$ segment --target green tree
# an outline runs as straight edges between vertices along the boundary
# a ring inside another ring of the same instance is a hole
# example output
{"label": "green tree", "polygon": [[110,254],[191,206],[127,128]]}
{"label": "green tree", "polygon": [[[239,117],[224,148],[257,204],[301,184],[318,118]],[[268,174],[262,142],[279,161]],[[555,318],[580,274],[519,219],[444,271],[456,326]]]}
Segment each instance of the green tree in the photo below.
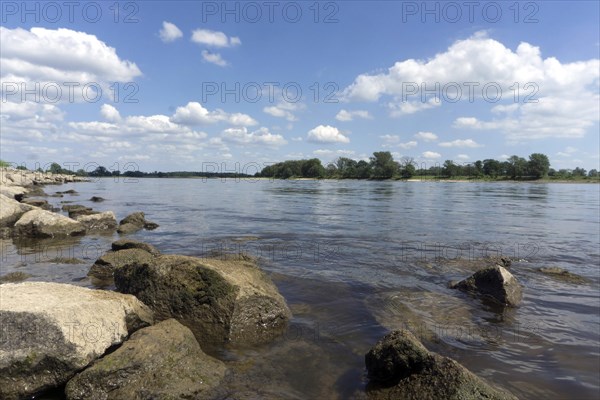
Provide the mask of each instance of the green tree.
{"label": "green tree", "polygon": [[484,174],[490,177],[495,178],[499,175],[500,175],[501,169],[501,164],[499,161],[492,159],[487,159],[483,160],[483,170]]}
{"label": "green tree", "polygon": [[62,168],[59,163],[53,162],[48,170],[48,172],[55,174],[59,174],[62,173]]}
{"label": "green tree", "polygon": [[370,157],[370,162],[372,169],[372,178],[377,179],[387,179],[391,178],[398,169],[398,164],[394,161],[390,151],[385,152],[374,152],[372,157]]}
{"label": "green tree", "polygon": [[301,169],[301,173],[303,177],[310,178],[321,178],[325,176],[325,169],[322,165],[320,160],[316,158],[307,160],[302,163]]}
{"label": "green tree", "polygon": [[457,175],[457,165],[451,160],[446,160],[443,165],[442,170],[442,176],[449,178],[451,178]]}
{"label": "green tree", "polygon": [[529,156],[529,161],[528,163],[530,174],[537,179],[542,178],[548,175],[550,164],[548,157],[544,154],[540,153],[534,153]]}
{"label": "green tree", "polygon": [[588,172],[588,177],[598,177],[599,175],[598,170],[594,169],[593,169]]}
{"label": "green tree", "polygon": [[508,172],[511,179],[519,179],[526,175],[528,165],[527,160],[523,158],[516,155],[512,155],[514,156],[509,157],[508,162],[510,166]]}

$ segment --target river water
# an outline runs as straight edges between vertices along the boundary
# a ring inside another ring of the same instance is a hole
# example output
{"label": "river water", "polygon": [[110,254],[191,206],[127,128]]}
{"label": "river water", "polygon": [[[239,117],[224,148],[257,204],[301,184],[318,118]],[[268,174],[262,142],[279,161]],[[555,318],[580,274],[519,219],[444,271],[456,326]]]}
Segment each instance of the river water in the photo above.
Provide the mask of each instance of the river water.
{"label": "river water", "polygon": [[[113,210],[119,219],[134,211],[145,211],[147,218],[161,225],[156,231],[142,231],[130,236],[157,246],[164,253],[204,256],[222,252],[244,252],[257,257],[286,299],[294,315],[288,333],[272,344],[255,348],[226,348],[218,356],[229,361],[231,372],[217,398],[344,399],[365,397],[364,353],[390,329],[409,328],[419,335],[429,348],[457,360],[478,375],[513,392],[522,399],[557,398],[572,399],[597,398],[600,390],[600,312],[600,186],[591,184],[474,183],[412,182],[224,180],[218,179],[142,179],[131,181],[108,178],[47,188],[46,193],[75,189],[79,195],[48,199],[57,206],[62,200],[88,205],[99,211]],[[2,274],[19,270],[33,275],[32,280],[63,282],[94,287],[86,275],[91,264],[118,236],[111,234],[48,242],[2,242]],[[524,287],[524,300],[518,309],[498,309],[447,287],[447,282],[469,276],[474,270],[469,261],[483,256],[501,254],[515,259],[510,269]],[[556,280],[538,272],[538,267],[558,266],[582,276],[588,281],[580,285]],[[81,264],[51,263],[56,256],[80,258]],[[87,201],[93,195],[106,198],[101,204]]]}

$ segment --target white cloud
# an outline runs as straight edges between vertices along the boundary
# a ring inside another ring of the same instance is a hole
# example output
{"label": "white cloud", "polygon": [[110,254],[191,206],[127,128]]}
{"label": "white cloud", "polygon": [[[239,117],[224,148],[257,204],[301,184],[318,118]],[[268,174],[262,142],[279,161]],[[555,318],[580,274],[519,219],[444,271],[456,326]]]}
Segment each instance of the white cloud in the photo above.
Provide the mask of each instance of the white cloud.
{"label": "white cloud", "polygon": [[339,121],[346,122],[351,121],[355,118],[370,119],[372,119],[372,117],[368,111],[364,110],[360,110],[348,111],[344,109],[343,109],[338,112],[338,113],[335,118]]}
{"label": "white cloud", "polygon": [[253,126],[258,124],[253,118],[246,114],[237,113],[229,114],[217,108],[215,111],[209,111],[197,102],[190,102],[185,106],[181,107],[177,107],[175,114],[171,118],[172,122],[185,125],[198,125],[213,124],[219,122],[225,122],[237,126]]}
{"label": "white cloud", "polygon": [[428,159],[437,159],[441,158],[441,154],[436,152],[430,151],[426,151],[422,153],[423,158]]}
{"label": "white cloud", "polygon": [[479,144],[474,141],[475,140],[470,139],[462,140],[458,139],[450,142],[441,142],[440,141],[439,146],[444,147],[459,147],[474,148],[481,147],[483,146]]}
{"label": "white cloud", "polygon": [[117,122],[121,120],[121,117],[119,112],[114,106],[107,104],[103,104],[101,108],[101,114],[107,121],[112,122]]}
{"label": "white cloud", "polygon": [[223,140],[239,144],[252,144],[272,146],[280,146],[286,144],[287,142],[280,134],[272,134],[265,126],[255,131],[249,133],[246,127],[242,127],[240,128],[230,128],[223,131],[222,136]]}
{"label": "white cloud", "polygon": [[166,43],[168,42],[172,42],[182,37],[183,35],[182,31],[174,24],[163,20],[162,26],[163,26],[159,33],[161,40]]}
{"label": "white cloud", "polygon": [[192,35],[191,40],[196,43],[212,47],[231,47],[241,45],[241,41],[238,37],[234,37],[228,38],[226,34],[222,32],[218,31],[214,31],[205,29],[198,29],[193,31]]}
{"label": "white cloud", "polygon": [[464,154],[458,154],[456,158],[463,161],[469,160],[471,158],[468,155]]}
{"label": "white cloud", "polygon": [[413,101],[397,101],[388,103],[387,107],[390,111],[390,116],[393,117],[400,117],[400,116],[413,114],[421,111],[441,106],[441,102],[436,100],[432,98],[425,102]]}
{"label": "white cloud", "polygon": [[141,72],[135,63],[125,60],[121,60],[117,54],[115,48],[109,46],[94,35],[64,28],[50,29],[34,27],[29,30],[19,28],[11,29],[0,26],[0,41],[2,45],[2,51],[0,61],[2,80],[17,79],[27,82],[77,82],[83,85],[92,82],[104,83],[109,82],[128,82],[141,75]]}
{"label": "white cloud", "polygon": [[218,53],[214,53],[210,52],[207,50],[203,50],[201,53],[202,56],[204,61],[214,64],[218,66],[224,67],[228,65],[228,62],[224,60],[220,54]]}
{"label": "white cloud", "polygon": [[418,142],[414,141],[408,141],[410,142],[402,143],[398,144],[399,147],[403,149],[410,149],[416,147],[418,144]]}
{"label": "white cloud", "polygon": [[[583,61],[563,62],[554,57],[542,58],[541,49],[523,41],[514,50],[484,34],[478,33],[466,39],[457,41],[446,50],[426,60],[410,59],[399,61],[382,73],[359,75],[343,92],[344,100],[377,102],[383,97],[389,96],[393,100],[387,104],[393,117],[418,112],[452,100],[448,89],[456,82],[461,91],[460,101],[487,101],[492,113],[499,117],[490,121],[480,121],[476,119],[458,119],[455,125],[477,129],[495,130],[503,133],[512,141],[553,137],[575,138],[585,136],[600,118],[600,96],[598,92],[598,83],[600,76],[600,62],[598,58]],[[486,84],[497,84],[503,94],[501,103],[496,104],[485,98],[483,89]],[[438,103],[421,92],[424,84],[427,89],[434,89],[442,101]],[[516,93],[515,82],[518,87],[518,99],[514,98]]]}
{"label": "white cloud", "polygon": [[297,121],[297,118],[293,112],[302,110],[305,108],[304,104],[300,103],[281,102],[274,106],[270,106],[263,108],[263,112],[275,117],[284,118],[291,122]]}
{"label": "white cloud", "polygon": [[435,141],[438,139],[438,136],[435,134],[431,132],[419,132],[413,136],[416,138],[422,140],[426,142],[430,142]]}
{"label": "white cloud", "polygon": [[349,143],[350,139],[340,132],[337,128],[327,125],[320,125],[309,131],[307,137],[308,141],[318,143]]}

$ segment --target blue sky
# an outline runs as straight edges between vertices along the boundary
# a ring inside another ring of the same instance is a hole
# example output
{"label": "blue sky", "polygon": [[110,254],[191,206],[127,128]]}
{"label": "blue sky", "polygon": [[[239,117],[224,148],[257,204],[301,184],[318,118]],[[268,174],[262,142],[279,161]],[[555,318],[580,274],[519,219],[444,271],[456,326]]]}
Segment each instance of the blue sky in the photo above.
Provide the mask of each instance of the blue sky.
{"label": "blue sky", "polygon": [[116,169],[165,170],[203,170],[208,163],[224,163],[228,170],[251,163],[260,165],[290,159],[318,157],[325,163],[341,156],[364,160],[374,151],[390,150],[398,160],[405,155],[430,166],[448,159],[460,163],[540,152],[548,155],[554,168],[599,168],[599,36],[599,3],[595,1],[501,2],[474,2],[472,10],[462,2],[345,1],[341,2],[240,2],[145,1],[139,2],[106,2],[77,2],[71,11],[62,3],[2,2],[0,59],[2,90],[0,117],[0,157],[29,167],[54,161],[87,168],[95,163]]}

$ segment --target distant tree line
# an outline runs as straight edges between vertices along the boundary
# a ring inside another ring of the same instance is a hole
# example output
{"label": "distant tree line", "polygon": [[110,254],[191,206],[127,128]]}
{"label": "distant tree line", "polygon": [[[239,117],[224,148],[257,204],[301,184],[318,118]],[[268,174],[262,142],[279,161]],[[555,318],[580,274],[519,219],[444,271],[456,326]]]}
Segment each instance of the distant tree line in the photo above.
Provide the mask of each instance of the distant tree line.
{"label": "distant tree line", "polygon": [[399,161],[395,161],[391,152],[374,152],[368,161],[341,157],[324,167],[319,159],[296,160],[286,161],[267,166],[255,176],[283,179],[296,178],[366,179],[409,179],[417,176],[424,177],[435,177],[445,179],[457,178],[486,179],[534,180],[547,177],[563,179],[568,179],[580,177],[598,177],[598,171],[594,169],[586,173],[586,169],[578,168],[571,170],[562,170],[557,171],[551,168],[549,159],[545,154],[533,153],[527,159],[514,155],[503,161],[492,159],[479,160],[471,163],[458,164],[451,160],[447,160],[442,164],[437,163],[433,165],[419,164],[412,158],[404,157]]}
{"label": "distant tree line", "polygon": [[[571,179],[600,178],[598,170],[594,169],[587,171],[582,168],[556,170],[550,167],[550,161],[546,155],[539,153],[533,153],[527,159],[514,155],[503,161],[492,159],[479,160],[474,162],[458,164],[451,160],[447,160],[442,164],[436,163],[430,166],[425,163],[418,164],[412,157],[404,157],[397,162],[389,151],[373,152],[369,160],[355,160],[343,156],[324,166],[318,158],[286,161],[267,166],[253,176],[280,179],[300,178],[357,179],[381,180],[386,179],[409,179],[415,177],[425,177],[445,179],[457,178],[507,180],[534,180],[544,178],[569,180]],[[232,172],[210,172],[178,171],[172,172],[112,171],[103,166],[99,166],[90,172],[80,169],[74,172],[55,162],[45,171],[39,168],[35,171],[94,177],[173,178],[189,178],[193,177],[210,178],[248,178],[252,175]],[[15,164],[0,160],[0,167],[9,167]],[[16,166],[17,169],[27,170],[26,166]]]}

